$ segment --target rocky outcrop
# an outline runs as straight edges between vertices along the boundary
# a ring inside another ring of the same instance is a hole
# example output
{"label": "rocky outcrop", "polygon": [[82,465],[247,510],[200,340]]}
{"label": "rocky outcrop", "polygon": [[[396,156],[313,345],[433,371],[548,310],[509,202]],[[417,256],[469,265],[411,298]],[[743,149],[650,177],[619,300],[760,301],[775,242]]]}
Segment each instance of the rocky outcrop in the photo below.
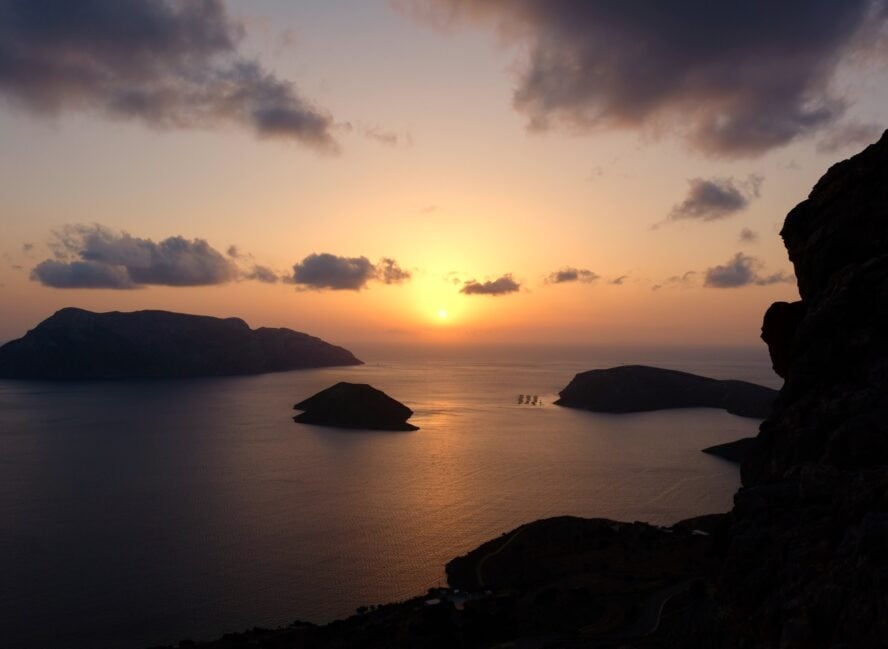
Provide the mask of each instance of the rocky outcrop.
{"label": "rocky outcrop", "polygon": [[787,379],[772,414],[764,423],[742,467],[743,488],[736,496],[718,587],[719,604],[725,620],[725,646],[801,647],[888,647],[888,561],[884,551],[888,544],[888,133],[857,156],[833,166],[816,185],[808,198],[789,213],[781,233],[795,267],[801,302],[774,304],[765,316],[762,333],[777,371]]}
{"label": "rocky outcrop", "polygon": [[9,342],[0,349],[0,377],[19,379],[102,379],[180,377],[239,375],[333,366],[362,364],[351,352],[304,333],[281,328],[261,328],[253,330],[239,318],[221,318],[157,311],[95,313],[77,308],[67,308],[59,311],[28,332],[23,338]]}
{"label": "rocky outcrop", "polygon": [[733,414],[762,419],[768,416],[777,394],[776,390],[743,381],[713,379],[679,371],[638,365],[626,365],[607,369],[593,370],[577,374],[567,387],[559,393],[560,397],[555,404],[599,412],[622,413],[678,408],[710,407],[724,409]]}
{"label": "rocky outcrop", "polygon": [[758,445],[743,469],[744,484],[752,485],[779,480],[793,467],[811,462],[849,470],[888,464],[888,257],[888,133],[881,140],[853,158],[834,165],[815,186],[809,197],[790,212],[781,232],[797,275],[801,301],[791,305],[775,304],[768,312],[762,332],[776,367],[787,378],[776,412],[762,427]]}
{"label": "rocky outcrop", "polygon": [[414,414],[411,409],[379,390],[369,385],[340,382],[295,405],[294,409],[304,411],[294,417],[294,422],[334,427],[371,430],[410,431],[419,429],[406,421]]}

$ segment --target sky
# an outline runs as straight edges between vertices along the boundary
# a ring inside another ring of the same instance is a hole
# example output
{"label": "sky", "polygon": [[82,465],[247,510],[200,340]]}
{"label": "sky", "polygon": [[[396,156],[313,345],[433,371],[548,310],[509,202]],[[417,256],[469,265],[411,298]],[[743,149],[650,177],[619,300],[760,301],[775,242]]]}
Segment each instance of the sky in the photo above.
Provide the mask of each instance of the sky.
{"label": "sky", "polygon": [[0,341],[16,338],[63,306],[101,311],[159,309],[243,318],[252,326],[293,327],[341,344],[368,341],[424,343],[756,344],[763,312],[772,301],[798,299],[792,270],[778,233],[784,217],[829,167],[875,141],[888,124],[888,9],[883,1],[851,0],[722,3],[595,0],[82,0],[0,0]]}

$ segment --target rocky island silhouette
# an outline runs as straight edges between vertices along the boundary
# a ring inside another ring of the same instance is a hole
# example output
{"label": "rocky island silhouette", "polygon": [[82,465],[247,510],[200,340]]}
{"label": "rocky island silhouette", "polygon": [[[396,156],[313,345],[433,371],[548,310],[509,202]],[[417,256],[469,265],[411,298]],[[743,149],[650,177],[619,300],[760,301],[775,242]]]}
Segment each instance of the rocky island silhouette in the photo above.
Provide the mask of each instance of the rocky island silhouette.
{"label": "rocky island silhouette", "polygon": [[240,318],[222,318],[149,310],[126,313],[122,312],[97,313],[77,308],[64,308],[43,321],[21,338],[0,346],[0,378],[53,380],[192,377],[241,375],[301,369],[362,364],[351,352],[304,333],[282,328],[261,328],[253,330]]}

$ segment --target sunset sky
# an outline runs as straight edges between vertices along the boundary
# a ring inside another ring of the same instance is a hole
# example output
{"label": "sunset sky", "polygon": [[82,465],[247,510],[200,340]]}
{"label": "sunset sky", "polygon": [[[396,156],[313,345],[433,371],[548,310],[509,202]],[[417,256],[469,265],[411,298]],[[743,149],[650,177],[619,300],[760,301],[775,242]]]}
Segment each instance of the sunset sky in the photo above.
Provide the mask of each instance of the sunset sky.
{"label": "sunset sky", "polygon": [[783,219],[829,166],[875,140],[888,123],[888,10],[883,2],[856,0],[727,3],[534,0],[181,0],[0,0],[0,342],[17,337],[62,306],[104,311],[153,308],[243,318],[252,326],[289,326],[341,344],[365,341],[753,344],[764,310],[772,301],[797,299],[792,269],[778,235]]}

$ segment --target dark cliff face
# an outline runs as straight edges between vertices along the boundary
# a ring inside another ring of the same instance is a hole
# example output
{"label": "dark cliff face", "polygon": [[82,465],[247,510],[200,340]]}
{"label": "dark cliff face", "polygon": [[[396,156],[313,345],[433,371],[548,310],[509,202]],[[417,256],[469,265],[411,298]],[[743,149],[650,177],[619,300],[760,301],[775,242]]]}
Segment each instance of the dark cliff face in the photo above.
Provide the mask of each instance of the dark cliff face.
{"label": "dark cliff face", "polygon": [[95,313],[68,307],[59,311],[19,339],[0,347],[0,377],[23,379],[90,379],[212,376],[248,374],[317,367],[361,364],[349,351],[309,335],[291,330],[263,328],[252,331],[244,321],[236,318],[224,319],[159,311]]}
{"label": "dark cliff face", "polygon": [[884,465],[888,459],[888,131],[879,142],[850,159],[833,166],[816,185],[808,198],[789,213],[781,233],[794,266],[802,300],[793,304],[777,303],[766,313],[762,336],[769,346],[776,371],[787,379],[774,414],[762,427],[757,446],[743,467],[743,484],[750,485],[779,480],[791,467],[811,462],[849,469]]}
{"label": "dark cliff face", "polygon": [[761,337],[768,343],[775,369],[787,379],[771,417],[765,421],[742,467],[743,488],[736,494],[717,591],[724,634],[717,646],[807,648],[888,646],[888,355],[888,135],[853,158],[833,166],[814,188],[809,198],[789,213],[781,233],[797,272],[801,302],[776,304],[766,313]]}

